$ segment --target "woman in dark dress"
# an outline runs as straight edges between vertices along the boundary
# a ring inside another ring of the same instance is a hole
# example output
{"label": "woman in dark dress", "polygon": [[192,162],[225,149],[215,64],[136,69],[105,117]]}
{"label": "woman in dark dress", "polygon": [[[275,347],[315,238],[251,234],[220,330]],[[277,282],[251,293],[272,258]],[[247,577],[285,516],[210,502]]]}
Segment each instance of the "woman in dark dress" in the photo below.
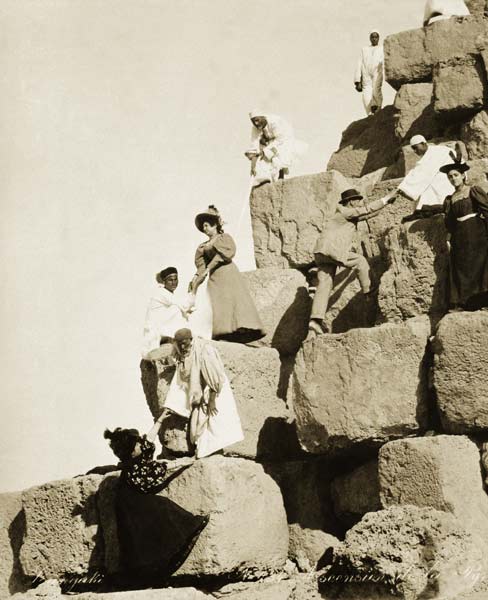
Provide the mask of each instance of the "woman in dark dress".
{"label": "woman in dark dress", "polygon": [[166,463],[153,460],[155,446],[153,442],[161,426],[162,420],[161,415],[148,435],[140,435],[137,430],[117,428],[113,431],[106,430],[104,437],[110,440],[110,445],[115,454],[120,460],[121,473],[115,503],[120,553],[120,582],[124,585],[139,586],[164,584],[166,579],[182,564],[193,547],[200,533],[208,522],[208,516],[194,515],[179,506],[167,498],[156,495],[165,488],[169,482],[187,468],[192,459],[186,459],[178,463],[179,468],[171,472]]}
{"label": "woman in dark dress", "polygon": [[475,310],[486,306],[488,297],[488,194],[481,188],[477,186],[467,186],[466,181],[466,172],[470,167],[464,162],[455,162],[441,168],[455,189],[454,193],[446,198],[444,204],[445,223],[449,234],[450,256],[449,274],[450,278],[449,298],[451,311],[460,310]]}
{"label": "woman in dark dress", "polygon": [[198,271],[190,284],[190,292],[195,293],[198,288],[208,275],[208,291],[212,307],[213,318],[212,327],[212,338],[217,339],[223,339],[245,343],[262,338],[265,334],[262,323],[245,282],[236,266],[232,260],[236,252],[236,248],[233,238],[223,231],[221,218],[215,206],[209,206],[208,210],[197,215],[195,219],[195,226],[208,237],[208,241],[199,245],[195,255],[195,264]]}

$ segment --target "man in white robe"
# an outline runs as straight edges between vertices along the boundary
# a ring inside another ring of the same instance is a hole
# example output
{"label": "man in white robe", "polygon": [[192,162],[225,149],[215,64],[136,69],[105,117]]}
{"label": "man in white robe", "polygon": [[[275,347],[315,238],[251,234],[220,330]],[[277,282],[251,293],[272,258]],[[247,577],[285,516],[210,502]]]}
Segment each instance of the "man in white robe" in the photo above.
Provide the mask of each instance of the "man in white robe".
{"label": "man in white robe", "polygon": [[375,29],[370,34],[370,39],[371,45],[363,47],[361,53],[357,66],[354,79],[354,84],[357,91],[362,92],[363,98],[363,102],[367,115],[373,114],[381,108],[383,99],[382,94],[383,72],[383,67],[384,57],[383,46],[379,45],[380,35]]}
{"label": "man in white robe", "polygon": [[189,295],[186,299],[182,300],[175,295],[175,291],[178,286],[178,277],[177,268],[169,267],[157,274],[156,279],[158,283],[152,294],[147,309],[143,335],[142,358],[152,358],[155,351],[159,350],[162,339],[167,338],[172,339],[177,330],[188,325],[188,318],[193,309],[193,297]]}
{"label": "man in white robe", "polygon": [[423,211],[428,212],[431,207],[438,207],[442,205],[446,196],[452,194],[454,190],[445,173],[439,171],[440,167],[453,162],[451,149],[446,146],[429,144],[423,135],[414,135],[410,141],[411,147],[420,159],[404,178],[398,187],[397,192],[416,202],[415,212]]}
{"label": "man in white robe", "polygon": [[176,332],[174,338],[174,354],[176,362],[176,370],[166,396],[164,408],[189,419],[189,436],[196,458],[203,458],[243,439],[243,433],[232,389],[219,353],[212,343],[196,336],[186,327]]}
{"label": "man in white robe", "polygon": [[296,155],[305,149],[303,143],[295,140],[293,130],[290,124],[280,116],[267,113],[260,110],[255,110],[248,114],[252,123],[251,143],[245,155],[251,162],[252,187],[267,182],[274,182],[288,174],[290,168]]}
{"label": "man in white robe", "polygon": [[466,16],[470,14],[469,10],[463,0],[427,0],[425,7],[423,25],[424,27],[436,21],[447,19],[453,16]]}

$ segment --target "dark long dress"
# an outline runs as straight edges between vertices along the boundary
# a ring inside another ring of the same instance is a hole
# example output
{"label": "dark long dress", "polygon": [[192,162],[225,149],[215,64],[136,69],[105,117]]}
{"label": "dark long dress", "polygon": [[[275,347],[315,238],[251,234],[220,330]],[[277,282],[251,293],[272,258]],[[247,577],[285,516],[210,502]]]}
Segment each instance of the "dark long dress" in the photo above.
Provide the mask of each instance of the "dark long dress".
{"label": "dark long dress", "polygon": [[[212,266],[208,282],[208,288],[213,314],[212,338],[217,339],[231,339],[235,341],[247,342],[259,339],[266,334],[256,308],[241,274],[232,260],[236,252],[236,247],[233,239],[229,234],[223,233],[217,235],[209,241],[200,245],[197,249],[195,257],[195,264],[199,274],[212,262]],[[214,263],[218,263],[214,269]]]}
{"label": "dark long dress", "polygon": [[166,465],[153,460],[155,445],[143,436],[140,439],[142,453],[139,457],[123,463],[116,500],[116,510],[123,577],[123,581],[128,581],[133,585],[157,585],[179,568],[188,555],[202,530],[208,522],[208,517],[190,513],[167,498],[156,495],[180,472],[168,475]]}
{"label": "dark long dress", "polygon": [[452,201],[452,196],[447,197],[444,204],[445,220],[446,226],[451,236],[450,269],[450,302],[451,306],[475,307],[478,300],[478,304],[488,291],[488,235],[487,231],[488,205],[488,195],[482,188],[475,186],[466,189],[470,192],[466,197]]}

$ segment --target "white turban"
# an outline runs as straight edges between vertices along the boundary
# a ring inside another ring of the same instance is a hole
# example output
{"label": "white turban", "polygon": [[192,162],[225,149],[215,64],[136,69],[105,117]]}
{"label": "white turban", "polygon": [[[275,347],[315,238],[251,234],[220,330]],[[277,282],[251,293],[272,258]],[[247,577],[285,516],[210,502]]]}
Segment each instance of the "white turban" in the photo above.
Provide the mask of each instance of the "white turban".
{"label": "white turban", "polygon": [[410,146],[419,145],[417,144],[423,143],[427,143],[427,142],[424,136],[419,134],[415,135],[410,139]]}
{"label": "white turban", "polygon": [[265,117],[266,113],[263,111],[259,109],[253,109],[249,114],[250,119],[252,119],[258,117]]}
{"label": "white turban", "polygon": [[372,29],[369,34],[370,36],[374,33],[378,34],[379,35],[380,35],[379,31],[376,29]]}

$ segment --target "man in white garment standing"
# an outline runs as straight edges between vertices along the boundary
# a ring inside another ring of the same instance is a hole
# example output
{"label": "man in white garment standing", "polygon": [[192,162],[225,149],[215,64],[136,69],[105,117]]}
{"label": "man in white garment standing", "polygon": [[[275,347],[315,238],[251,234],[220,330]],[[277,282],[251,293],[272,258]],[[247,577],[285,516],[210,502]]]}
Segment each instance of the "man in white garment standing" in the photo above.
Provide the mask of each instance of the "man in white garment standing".
{"label": "man in white garment standing", "polygon": [[178,285],[178,275],[176,267],[167,267],[156,275],[157,286],[152,293],[147,309],[143,335],[143,345],[141,354],[144,359],[158,358],[171,352],[172,346],[165,349],[160,347],[162,343],[171,342],[176,331],[183,327],[188,327],[188,318],[193,309],[194,298],[190,295],[184,300],[179,299],[174,293]]}
{"label": "man in white garment standing", "polygon": [[383,46],[379,44],[380,34],[374,29],[370,34],[370,39],[371,45],[362,48],[361,53],[355,73],[354,82],[355,87],[358,92],[362,92],[363,98],[363,102],[367,115],[373,114],[381,108],[383,99],[382,94],[383,72],[383,63],[384,59]]}
{"label": "man in white garment standing", "polygon": [[252,187],[256,186],[266,182],[274,182],[285,177],[288,173],[298,149],[299,142],[295,141],[293,130],[290,124],[280,116],[267,113],[260,110],[253,110],[249,115],[252,124],[251,143],[245,155],[251,162]]}
{"label": "man in white garment standing", "polygon": [[389,195],[393,196],[399,194],[408,198],[416,203],[414,213],[402,220],[406,221],[436,213],[440,210],[446,197],[455,191],[445,174],[438,170],[443,166],[453,162],[452,151],[448,146],[428,144],[423,135],[414,135],[410,141],[410,145],[419,159],[415,166],[409,171],[395,191]]}
{"label": "man in white garment standing", "polygon": [[436,21],[447,19],[453,16],[466,16],[470,14],[469,10],[463,0],[427,0],[425,7],[423,25],[424,27]]}

